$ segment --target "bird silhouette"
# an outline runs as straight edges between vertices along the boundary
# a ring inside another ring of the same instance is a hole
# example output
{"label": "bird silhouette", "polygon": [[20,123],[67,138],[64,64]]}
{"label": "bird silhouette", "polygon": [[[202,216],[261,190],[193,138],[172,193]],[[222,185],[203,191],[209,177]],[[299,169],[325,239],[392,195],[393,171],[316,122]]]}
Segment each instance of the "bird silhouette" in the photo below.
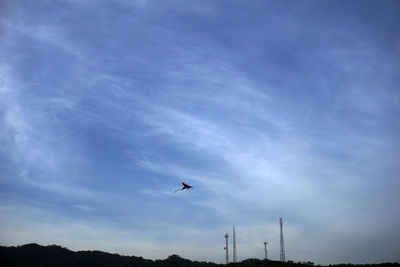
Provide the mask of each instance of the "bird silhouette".
{"label": "bird silhouette", "polygon": [[174,191],[174,195],[177,191],[184,191],[182,190],[193,188],[192,186],[188,185],[183,182],[182,183],[183,187]]}

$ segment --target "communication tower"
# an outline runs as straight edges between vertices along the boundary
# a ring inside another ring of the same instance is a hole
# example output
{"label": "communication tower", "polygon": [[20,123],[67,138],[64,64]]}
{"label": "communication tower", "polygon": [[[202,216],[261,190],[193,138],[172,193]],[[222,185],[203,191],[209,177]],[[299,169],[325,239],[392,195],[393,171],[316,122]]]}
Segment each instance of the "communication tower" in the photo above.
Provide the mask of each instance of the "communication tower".
{"label": "communication tower", "polygon": [[230,263],[229,262],[228,246],[228,240],[229,236],[227,232],[225,236],[226,242],[226,246],[224,248],[226,253],[225,256],[226,264]]}
{"label": "communication tower", "polygon": [[264,247],[265,253],[265,260],[269,259],[267,257],[267,246],[268,242],[264,242],[264,245],[265,249]]}
{"label": "communication tower", "polygon": [[237,262],[237,256],[236,245],[235,230],[235,226],[233,226],[233,261],[234,263]]}
{"label": "communication tower", "polygon": [[283,227],[282,218],[280,218],[280,261],[284,262],[285,260],[285,253],[284,246],[283,231]]}

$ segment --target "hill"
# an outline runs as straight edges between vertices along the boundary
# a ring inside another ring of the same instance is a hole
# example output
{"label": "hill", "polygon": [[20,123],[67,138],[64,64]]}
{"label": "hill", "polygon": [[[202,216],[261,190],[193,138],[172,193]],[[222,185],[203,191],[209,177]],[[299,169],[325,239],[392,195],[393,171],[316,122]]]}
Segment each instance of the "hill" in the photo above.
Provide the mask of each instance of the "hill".
{"label": "hill", "polygon": [[[150,267],[161,266],[192,267],[225,266],[227,265],[217,264],[210,262],[201,262],[188,260],[176,255],[172,255],[163,260],[155,260],[155,261],[134,256],[122,256],[118,254],[113,254],[100,251],[82,251],[74,252],[57,245],[43,246],[36,244],[28,244],[23,246],[11,247],[0,246],[0,266],[27,266],[31,267],[40,266],[105,266],[119,267],[126,266],[137,266]],[[238,263],[231,263],[226,266],[245,266],[252,267],[261,266],[276,267],[280,266],[291,267],[309,267],[314,265],[310,262],[296,263],[289,261],[284,263],[276,261],[253,259],[248,259]],[[330,265],[330,267],[359,267],[363,266],[374,267],[400,267],[400,263],[381,263],[383,264],[361,265],[344,264],[338,265]]]}

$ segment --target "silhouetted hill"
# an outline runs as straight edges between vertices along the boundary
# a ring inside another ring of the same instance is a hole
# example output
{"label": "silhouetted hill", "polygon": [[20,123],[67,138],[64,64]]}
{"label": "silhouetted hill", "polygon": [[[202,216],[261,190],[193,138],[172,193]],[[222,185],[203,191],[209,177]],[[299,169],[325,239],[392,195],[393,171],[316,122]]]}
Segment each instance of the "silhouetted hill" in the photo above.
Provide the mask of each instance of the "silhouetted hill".
{"label": "silhouetted hill", "polygon": [[[217,264],[209,262],[200,262],[188,260],[176,255],[170,255],[167,259],[155,261],[133,256],[122,256],[118,254],[113,254],[100,251],[82,251],[74,252],[57,245],[43,246],[36,244],[28,244],[23,246],[11,247],[0,246],[0,266],[10,267],[17,266],[21,267],[25,266],[34,267],[39,266],[43,267],[52,266],[109,266],[115,267],[130,266],[136,266],[151,267],[160,266],[165,267],[169,266],[180,267],[192,267],[225,266],[227,265]],[[297,263],[290,261],[284,262],[254,259],[248,259],[238,263],[231,263],[227,266],[241,266],[252,267],[261,266],[276,267],[280,266],[291,267],[309,267],[315,265],[310,262]],[[368,267],[400,267],[400,263],[384,263],[382,264],[360,265],[345,264],[335,265],[328,265],[331,267],[359,267],[363,266]]]}
{"label": "silhouetted hill", "polygon": [[23,246],[13,247],[8,247],[0,246],[0,266],[86,266],[111,266],[115,267],[126,266],[142,266],[146,267],[159,266],[191,266],[195,267],[200,266],[216,266],[216,263],[197,262],[193,262],[187,259],[182,258],[177,255],[170,255],[167,259],[154,261],[133,256],[122,256],[118,254],[113,254],[100,251],[82,251],[74,252],[57,245],[43,246],[36,244],[28,244]]}

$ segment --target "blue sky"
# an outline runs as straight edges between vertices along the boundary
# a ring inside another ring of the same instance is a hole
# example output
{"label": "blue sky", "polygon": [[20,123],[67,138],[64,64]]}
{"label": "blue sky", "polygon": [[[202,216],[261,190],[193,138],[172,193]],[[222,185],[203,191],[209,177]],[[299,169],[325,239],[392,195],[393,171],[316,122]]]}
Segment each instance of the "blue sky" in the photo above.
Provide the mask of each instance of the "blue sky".
{"label": "blue sky", "polygon": [[[108,0],[20,1],[0,1],[0,245],[19,245],[27,243],[58,244],[74,250],[100,250],[155,259],[164,258],[174,253],[193,260],[224,262],[224,236],[236,224],[238,259],[264,256],[263,241],[269,241],[269,258],[279,259],[279,217],[283,218],[287,259],[311,261],[324,264],[346,262],[357,263],[399,261],[400,249],[400,125],[400,5],[398,1],[192,1]],[[174,193],[182,180],[194,186],[193,190]]]}

